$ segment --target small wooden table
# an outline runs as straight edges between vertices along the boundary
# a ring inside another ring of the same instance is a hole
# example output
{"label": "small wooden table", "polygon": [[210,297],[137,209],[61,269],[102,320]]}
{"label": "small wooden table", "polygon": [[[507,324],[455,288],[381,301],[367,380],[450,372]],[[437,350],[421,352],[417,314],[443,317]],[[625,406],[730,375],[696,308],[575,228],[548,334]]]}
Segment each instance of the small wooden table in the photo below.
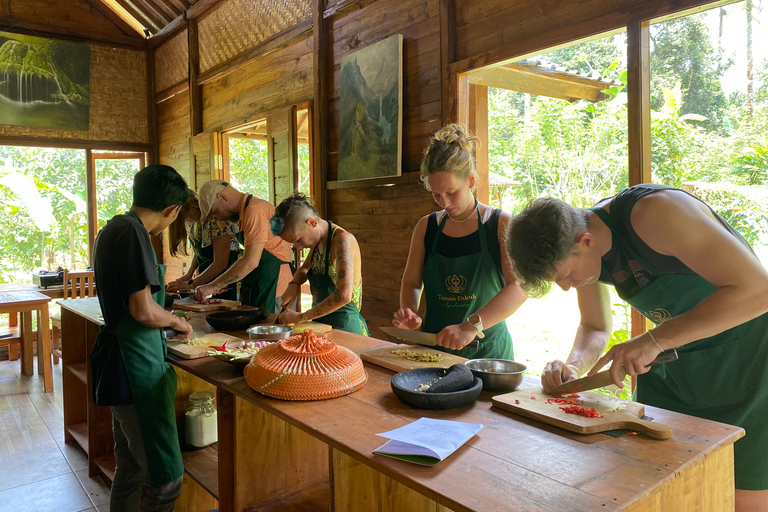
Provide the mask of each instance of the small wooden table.
{"label": "small wooden table", "polygon": [[21,374],[26,375],[34,375],[32,328],[32,312],[37,312],[38,372],[44,376],[44,392],[53,392],[53,384],[51,346],[48,306],[51,297],[17,284],[0,284],[0,314],[6,313],[13,314],[21,312]]}

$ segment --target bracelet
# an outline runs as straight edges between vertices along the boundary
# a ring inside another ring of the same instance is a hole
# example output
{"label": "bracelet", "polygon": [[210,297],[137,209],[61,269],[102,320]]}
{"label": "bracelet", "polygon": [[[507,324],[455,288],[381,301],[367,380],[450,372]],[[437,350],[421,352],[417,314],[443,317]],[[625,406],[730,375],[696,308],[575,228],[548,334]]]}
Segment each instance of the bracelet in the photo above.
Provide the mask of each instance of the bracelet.
{"label": "bracelet", "polygon": [[654,343],[658,348],[659,348],[660,352],[664,352],[664,350],[657,341],[653,335],[651,330],[647,331],[647,332]]}
{"label": "bracelet", "polygon": [[577,374],[578,378],[580,378],[582,377],[582,373],[579,369],[579,368],[574,365],[570,364],[566,364],[566,366]]}

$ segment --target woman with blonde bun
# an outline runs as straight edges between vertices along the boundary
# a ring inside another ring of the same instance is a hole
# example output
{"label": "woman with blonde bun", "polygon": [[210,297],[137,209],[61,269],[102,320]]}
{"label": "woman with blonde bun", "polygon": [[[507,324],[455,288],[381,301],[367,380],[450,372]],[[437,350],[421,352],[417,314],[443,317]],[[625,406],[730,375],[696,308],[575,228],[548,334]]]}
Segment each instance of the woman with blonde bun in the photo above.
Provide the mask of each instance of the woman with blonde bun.
{"label": "woman with blonde bun", "polygon": [[[459,125],[450,124],[437,131],[432,138],[421,163],[421,177],[425,187],[442,210],[421,218],[415,227],[400,290],[400,308],[394,315],[393,326],[437,334],[437,348],[469,358],[496,358],[513,359],[512,340],[504,321],[527,299],[516,281],[502,240],[511,216],[507,213],[478,202],[473,194],[477,179],[473,151],[479,140]],[[419,302],[423,292],[426,307],[423,318],[418,315]],[[476,338],[481,343],[476,350],[464,347]]]}

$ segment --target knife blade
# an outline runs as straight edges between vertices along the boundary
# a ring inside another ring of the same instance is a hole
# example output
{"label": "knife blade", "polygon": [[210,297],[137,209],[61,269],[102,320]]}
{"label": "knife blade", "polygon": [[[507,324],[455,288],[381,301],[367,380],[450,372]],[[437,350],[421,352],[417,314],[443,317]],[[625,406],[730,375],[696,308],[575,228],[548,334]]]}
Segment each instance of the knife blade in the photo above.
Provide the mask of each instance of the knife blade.
{"label": "knife blade", "polygon": [[[437,346],[435,334],[393,327],[383,326],[380,330],[393,337],[408,344],[414,344],[426,346]],[[474,339],[465,347],[475,349],[479,348],[479,343],[477,339]]]}
{"label": "knife blade", "polygon": [[[584,377],[567,382],[553,388],[546,392],[552,395],[561,395],[565,393],[585,391],[607,386],[614,383],[608,369],[589,377]],[[675,361],[679,358],[676,349],[672,348],[659,353],[655,360],[645,366],[650,367]]]}

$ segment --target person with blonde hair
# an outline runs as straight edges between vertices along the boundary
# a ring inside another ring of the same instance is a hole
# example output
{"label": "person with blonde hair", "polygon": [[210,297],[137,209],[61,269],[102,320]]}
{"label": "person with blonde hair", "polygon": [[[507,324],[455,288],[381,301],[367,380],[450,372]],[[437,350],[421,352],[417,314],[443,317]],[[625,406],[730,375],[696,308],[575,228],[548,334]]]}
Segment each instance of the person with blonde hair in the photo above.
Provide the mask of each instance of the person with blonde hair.
{"label": "person with blonde hair", "polygon": [[[282,307],[286,309],[278,316],[281,323],[298,323],[313,320],[330,325],[334,328],[362,335],[368,335],[367,325],[360,312],[362,301],[362,285],[361,256],[359,246],[354,236],[329,220],[323,220],[304,194],[296,193],[279,203],[270,221],[271,233],[294,245],[298,250],[311,249],[282,296]],[[300,313],[290,308],[300,293],[301,284],[309,280],[313,301],[312,308],[305,312]]]}
{"label": "person with blonde hair", "polygon": [[[182,276],[166,285],[166,292],[175,292],[182,289],[191,289],[210,282],[227,270],[239,258],[239,246],[236,238],[237,224],[226,221],[219,221],[211,216],[203,222],[197,194],[189,188],[187,199],[175,221],[169,227],[169,251],[172,257],[187,255],[187,244],[191,246],[194,255],[188,271]],[[217,298],[237,300],[237,288],[235,283],[227,287],[225,292],[217,294]]]}
{"label": "person with blonde hair", "polygon": [[[425,187],[442,210],[423,217],[416,223],[400,290],[400,309],[394,313],[393,326],[437,334],[438,348],[469,358],[496,358],[513,359],[512,339],[504,321],[527,299],[516,282],[503,242],[503,235],[511,218],[510,214],[478,202],[473,193],[476,187],[477,177],[473,152],[479,140],[459,125],[450,124],[437,131],[432,138],[421,163],[421,177]],[[426,306],[423,318],[418,313],[422,292]],[[464,347],[476,338],[480,341],[479,349]]]}

